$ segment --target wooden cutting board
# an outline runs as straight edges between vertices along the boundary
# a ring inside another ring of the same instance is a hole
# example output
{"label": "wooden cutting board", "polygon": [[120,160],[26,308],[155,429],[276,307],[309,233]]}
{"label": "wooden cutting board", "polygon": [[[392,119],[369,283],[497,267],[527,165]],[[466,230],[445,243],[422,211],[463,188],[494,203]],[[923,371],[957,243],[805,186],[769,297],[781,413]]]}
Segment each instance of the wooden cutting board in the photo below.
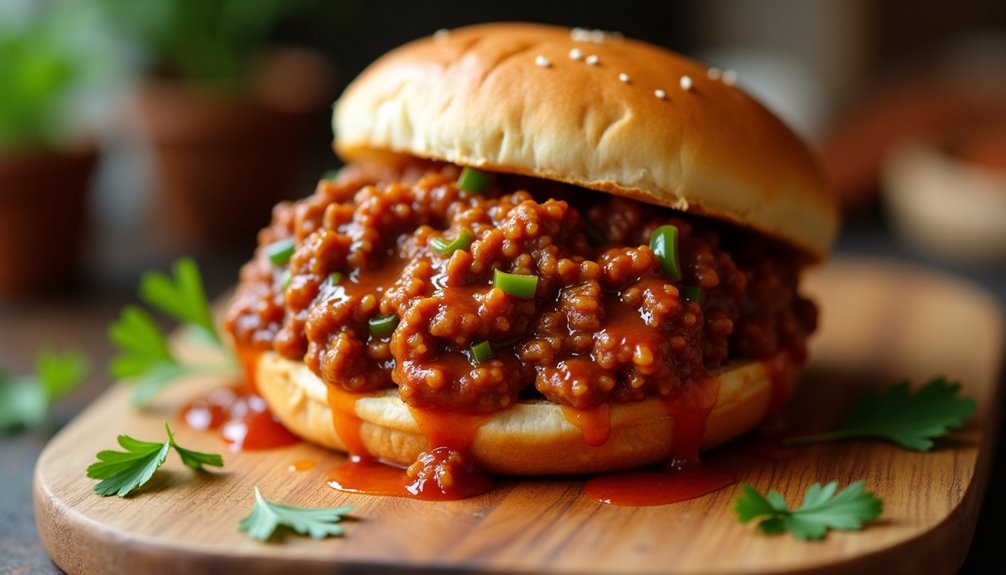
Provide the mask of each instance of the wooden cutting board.
{"label": "wooden cutting board", "polygon": [[[799,542],[788,535],[769,537],[735,521],[731,506],[739,491],[736,485],[698,499],[668,506],[634,508],[603,506],[580,494],[580,478],[503,479],[492,493],[463,501],[433,502],[343,494],[324,485],[325,472],[343,458],[305,443],[277,450],[228,454],[224,471],[198,474],[185,470],[173,455],[143,491],[127,499],[96,497],[84,472],[98,450],[114,447],[117,433],[153,440],[163,437],[163,426],[186,401],[225,381],[196,377],[168,389],[148,411],[130,407],[128,388],[116,385],[53,439],[37,462],[34,503],[41,540],[57,564],[71,574],[273,573],[387,572],[396,569],[473,572],[670,573],[826,573],[851,571],[951,573],[966,556],[989,471],[1004,336],[1002,308],[988,294],[952,278],[890,263],[859,261],[837,261],[813,273],[807,289],[822,304],[822,330],[813,342],[812,363],[787,414],[793,424],[817,426],[836,421],[856,392],[907,377],[917,383],[938,373],[963,381],[965,392],[978,400],[978,411],[965,430],[939,441],[933,453],[914,453],[883,443],[862,441],[810,446],[779,453],[759,447],[758,434],[711,453],[707,461],[762,489],[778,489],[794,503],[812,482],[864,480],[886,503],[881,520],[858,533],[833,533],[820,543]],[[238,521],[250,511],[256,484],[267,498],[302,506],[354,505],[354,520],[346,523],[346,537],[323,540],[289,537],[278,543],[254,543],[237,530]],[[175,426],[180,444],[206,452],[225,449],[217,436]],[[303,459],[319,463],[309,471],[289,471],[289,465]]]}

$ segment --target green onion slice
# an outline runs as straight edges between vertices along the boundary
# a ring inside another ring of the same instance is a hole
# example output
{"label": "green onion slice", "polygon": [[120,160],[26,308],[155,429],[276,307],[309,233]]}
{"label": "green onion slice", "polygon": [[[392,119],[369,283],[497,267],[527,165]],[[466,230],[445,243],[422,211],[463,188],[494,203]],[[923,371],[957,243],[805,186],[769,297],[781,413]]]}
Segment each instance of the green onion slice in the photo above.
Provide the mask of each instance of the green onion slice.
{"label": "green onion slice", "polygon": [[372,335],[376,337],[385,337],[392,334],[399,323],[399,317],[395,314],[376,316],[368,320],[369,328]]}
{"label": "green onion slice", "polygon": [[680,293],[685,300],[689,301],[693,301],[700,302],[702,294],[702,288],[699,286],[689,285],[680,287]]}
{"label": "green onion slice", "polygon": [[485,192],[493,182],[494,178],[492,174],[480,171],[473,168],[465,167],[462,171],[458,180],[458,188],[462,191],[477,194],[481,194]]}
{"label": "green onion slice", "polygon": [[529,299],[535,296],[538,280],[537,276],[514,274],[501,271],[498,268],[494,270],[494,279],[493,286],[508,294],[520,298]]}
{"label": "green onion slice", "polygon": [[660,266],[663,273],[668,279],[675,281],[680,281],[681,277],[681,272],[678,260],[678,248],[677,244],[678,230],[674,225],[664,225],[659,227],[652,233],[650,241],[650,247],[657,256],[660,262]]}
{"label": "green onion slice", "polygon": [[332,169],[334,170],[329,170],[323,173],[322,179],[324,180],[333,181],[337,180],[341,172],[341,169]]}
{"label": "green onion slice", "polygon": [[291,282],[292,276],[291,272],[289,268],[285,269],[280,277],[280,281],[281,289],[285,290],[289,286]]}
{"label": "green onion slice", "polygon": [[451,240],[441,237],[435,237],[430,239],[428,243],[432,250],[441,256],[449,256],[458,250],[463,250],[469,248],[472,242],[472,234],[466,229],[462,229],[455,238]]}
{"label": "green onion slice", "polygon": [[329,282],[333,285],[337,285],[341,282],[343,278],[343,274],[339,272],[332,272],[329,276]]}
{"label": "green onion slice", "polygon": [[490,359],[494,356],[494,352],[490,342],[487,339],[471,345],[470,349],[472,356],[478,364]]}
{"label": "green onion slice", "polygon": [[282,266],[288,263],[295,249],[295,240],[291,237],[274,242],[266,247],[266,253],[270,261],[277,266]]}

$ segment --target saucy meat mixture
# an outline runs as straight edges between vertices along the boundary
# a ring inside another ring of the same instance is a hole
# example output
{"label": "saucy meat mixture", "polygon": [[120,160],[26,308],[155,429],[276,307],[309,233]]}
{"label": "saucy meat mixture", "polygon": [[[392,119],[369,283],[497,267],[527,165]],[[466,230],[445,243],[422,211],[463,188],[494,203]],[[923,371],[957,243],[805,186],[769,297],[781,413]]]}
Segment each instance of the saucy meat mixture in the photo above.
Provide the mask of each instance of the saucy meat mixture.
{"label": "saucy meat mixture", "polygon": [[[651,395],[670,397],[718,366],[733,359],[766,357],[786,348],[802,356],[806,336],[816,328],[816,307],[795,292],[801,259],[783,246],[735,227],[624,198],[539,179],[465,171],[454,165],[417,161],[403,168],[351,165],[334,180],[323,180],[311,197],[276,207],[271,225],[260,233],[256,257],[242,269],[240,286],[225,320],[239,347],[275,351],[288,359],[303,360],[323,381],[355,393],[398,387],[402,399],[412,407],[482,413],[502,410],[522,398],[542,398],[584,410],[605,403],[635,401]],[[655,235],[664,234],[673,226],[670,246],[650,248]]]}

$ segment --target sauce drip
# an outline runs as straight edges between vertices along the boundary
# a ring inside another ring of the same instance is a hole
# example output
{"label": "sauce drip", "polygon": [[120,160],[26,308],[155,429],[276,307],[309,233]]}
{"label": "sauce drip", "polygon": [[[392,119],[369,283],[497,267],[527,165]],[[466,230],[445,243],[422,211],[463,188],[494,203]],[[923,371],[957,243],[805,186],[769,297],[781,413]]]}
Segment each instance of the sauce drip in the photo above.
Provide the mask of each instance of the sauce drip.
{"label": "sauce drip", "polygon": [[357,416],[355,410],[356,402],[365,395],[346,391],[338,386],[329,384],[327,388],[327,399],[332,412],[333,424],[335,432],[346,448],[352,458],[371,461],[372,457],[362,441],[361,432],[362,420]]}
{"label": "sauce drip", "polygon": [[563,405],[562,410],[564,416],[569,423],[580,429],[584,442],[593,447],[601,446],[609,439],[611,430],[610,413],[610,404],[605,403],[589,409],[579,409]]}
{"label": "sauce drip", "polygon": [[369,454],[363,456],[353,453],[346,462],[332,469],[327,476],[328,486],[341,491],[374,495],[406,497],[427,500],[450,500],[466,498],[486,492],[492,487],[492,481],[476,467],[469,451],[479,427],[492,415],[457,413],[410,408],[431,449],[420,454],[416,461],[407,470],[374,460]]}
{"label": "sauce drip", "polygon": [[671,461],[664,468],[604,475],[588,480],[582,489],[586,495],[602,503],[614,505],[635,506],[665,505],[692,499],[716,491],[733,483],[733,477],[729,472],[710,468],[700,463],[698,457],[708,417],[715,406],[718,393],[718,381],[712,378],[706,378],[690,386],[674,397],[665,400],[667,412],[673,419]]}
{"label": "sauce drip", "polygon": [[715,406],[719,390],[719,381],[714,378],[705,378],[688,387],[675,396],[665,400],[666,410],[673,420],[671,458],[680,461],[697,460],[701,447],[701,443],[709,416]]}
{"label": "sauce drip", "polygon": [[179,417],[188,427],[201,431],[218,430],[232,451],[271,449],[290,445],[299,442],[298,438],[291,433],[275,419],[262,398],[241,385],[217,388],[205,396],[194,400],[180,410]]}
{"label": "sauce drip", "polygon": [[583,493],[601,503],[619,506],[648,506],[672,504],[696,498],[716,491],[734,483],[734,478],[730,472],[707,467],[695,460],[684,462],[674,462],[663,469],[604,475],[588,480],[583,488]]}
{"label": "sauce drip", "polygon": [[248,346],[238,346],[236,350],[239,364],[244,375],[244,382],[247,389],[252,393],[257,393],[256,376],[258,362],[262,354],[261,350]]}

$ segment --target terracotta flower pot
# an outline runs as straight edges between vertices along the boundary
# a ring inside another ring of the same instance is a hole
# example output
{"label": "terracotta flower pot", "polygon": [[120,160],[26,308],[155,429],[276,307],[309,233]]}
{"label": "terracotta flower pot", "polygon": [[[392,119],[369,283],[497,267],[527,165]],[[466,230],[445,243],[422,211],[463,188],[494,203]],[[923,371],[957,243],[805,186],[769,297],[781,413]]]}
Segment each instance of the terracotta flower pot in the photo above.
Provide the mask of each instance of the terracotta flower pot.
{"label": "terracotta flower pot", "polygon": [[72,279],[78,270],[83,238],[87,194],[97,157],[97,149],[92,145],[73,149],[0,152],[0,296],[28,295],[38,290],[53,288]]}
{"label": "terracotta flower pot", "polygon": [[[160,182],[157,204],[174,240],[191,245],[247,239],[267,223],[273,204],[297,191],[291,189],[305,154],[308,135],[326,106],[330,93],[328,68],[313,54],[294,51],[275,56],[286,62],[281,69],[295,72],[258,74],[252,93],[210,87],[180,80],[150,80],[140,89],[140,108],[153,145]],[[311,74],[328,75],[321,81]],[[268,71],[276,67],[266,65],[262,69]]]}

